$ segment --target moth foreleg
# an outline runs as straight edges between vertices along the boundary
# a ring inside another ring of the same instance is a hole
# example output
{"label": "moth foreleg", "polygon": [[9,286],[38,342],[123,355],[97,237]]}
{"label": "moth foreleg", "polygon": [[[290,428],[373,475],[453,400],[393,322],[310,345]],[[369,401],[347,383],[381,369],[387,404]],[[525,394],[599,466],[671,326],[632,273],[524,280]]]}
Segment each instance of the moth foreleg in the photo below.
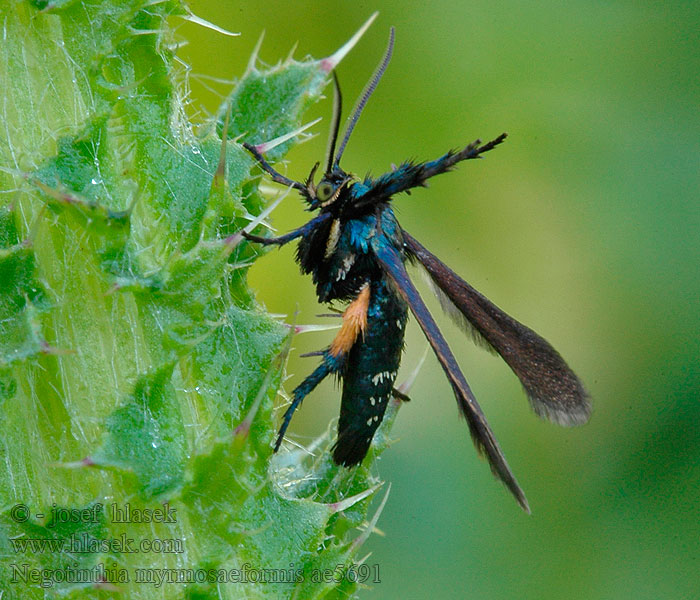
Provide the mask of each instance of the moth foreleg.
{"label": "moth foreleg", "polygon": [[307,189],[302,183],[294,181],[281,174],[272,167],[254,145],[243,143],[243,147],[250,152],[257,161],[260,166],[271,178],[275,182],[298,190],[303,192]]}
{"label": "moth foreleg", "polygon": [[279,237],[264,237],[251,234],[245,231],[241,231],[241,235],[247,240],[265,245],[283,245],[293,240],[299,236],[298,230],[294,230]]}
{"label": "moth foreleg", "polygon": [[264,237],[251,234],[243,230],[239,233],[247,240],[265,245],[283,245],[307,234],[330,217],[330,213],[321,213],[300,227],[278,237]]}

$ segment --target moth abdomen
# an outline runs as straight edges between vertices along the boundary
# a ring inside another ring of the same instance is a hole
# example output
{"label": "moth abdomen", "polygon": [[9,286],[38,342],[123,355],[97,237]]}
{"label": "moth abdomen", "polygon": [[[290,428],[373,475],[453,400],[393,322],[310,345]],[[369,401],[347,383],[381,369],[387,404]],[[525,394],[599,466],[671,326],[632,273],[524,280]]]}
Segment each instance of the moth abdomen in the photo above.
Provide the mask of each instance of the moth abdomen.
{"label": "moth abdomen", "polygon": [[374,435],[383,419],[395,382],[403,348],[407,309],[406,304],[391,291],[385,281],[381,278],[372,282],[370,286],[370,298],[367,313],[367,325],[363,337],[359,338],[349,353],[343,372],[343,389],[337,439],[333,452],[333,459],[338,464],[349,467],[361,462],[366,455]]}

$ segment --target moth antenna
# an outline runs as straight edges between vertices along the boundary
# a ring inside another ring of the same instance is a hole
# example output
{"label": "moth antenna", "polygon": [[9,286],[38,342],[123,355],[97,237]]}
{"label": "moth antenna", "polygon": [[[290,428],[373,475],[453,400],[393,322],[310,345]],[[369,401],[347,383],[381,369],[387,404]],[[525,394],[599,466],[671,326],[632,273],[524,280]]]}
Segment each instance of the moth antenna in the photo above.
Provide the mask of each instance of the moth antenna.
{"label": "moth antenna", "polygon": [[348,124],[337,155],[333,164],[334,168],[338,166],[341,158],[350,136],[367,102],[377,86],[387,67],[392,55],[394,43],[394,27],[391,26],[388,46],[382,59],[359,98],[348,120]]}
{"label": "moth antenna", "polygon": [[333,77],[334,90],[333,105],[333,112],[326,155],[325,168],[325,174],[330,173],[333,164],[335,148],[339,129],[340,118],[342,111],[342,96],[337,76],[334,70],[332,73]]}

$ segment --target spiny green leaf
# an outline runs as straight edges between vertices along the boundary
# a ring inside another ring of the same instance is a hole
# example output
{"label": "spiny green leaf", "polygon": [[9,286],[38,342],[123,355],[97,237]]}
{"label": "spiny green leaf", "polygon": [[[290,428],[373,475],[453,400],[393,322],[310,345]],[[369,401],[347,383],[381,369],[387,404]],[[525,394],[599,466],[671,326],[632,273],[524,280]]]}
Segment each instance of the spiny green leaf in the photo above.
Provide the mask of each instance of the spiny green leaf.
{"label": "spiny green leaf", "polygon": [[[229,100],[228,107],[230,114],[228,136],[234,138],[243,135],[248,143],[255,144],[274,139],[298,128],[300,124],[299,115],[316,100],[326,80],[326,75],[317,61],[298,62],[291,60],[279,66],[260,70],[254,67],[249,70],[241,80]],[[273,160],[283,156],[291,145],[291,141],[282,144],[269,152],[268,157]]]}
{"label": "spiny green leaf", "polygon": [[171,492],[182,484],[187,448],[181,411],[171,381],[172,365],[164,367],[151,375],[144,376],[137,381],[133,395],[124,406],[118,409],[108,417],[106,424],[107,438],[103,446],[89,458],[97,466],[118,468],[133,472],[138,481],[138,491],[145,498],[157,497]]}
{"label": "spiny green leaf", "polygon": [[0,296],[0,365],[8,364],[17,360],[22,360],[39,352],[42,348],[44,341],[39,334],[36,316],[37,310],[48,306],[48,299],[42,285],[36,278],[35,269],[36,265],[33,250],[29,245],[20,244],[8,249],[0,249],[0,280],[3,286],[3,292]]}

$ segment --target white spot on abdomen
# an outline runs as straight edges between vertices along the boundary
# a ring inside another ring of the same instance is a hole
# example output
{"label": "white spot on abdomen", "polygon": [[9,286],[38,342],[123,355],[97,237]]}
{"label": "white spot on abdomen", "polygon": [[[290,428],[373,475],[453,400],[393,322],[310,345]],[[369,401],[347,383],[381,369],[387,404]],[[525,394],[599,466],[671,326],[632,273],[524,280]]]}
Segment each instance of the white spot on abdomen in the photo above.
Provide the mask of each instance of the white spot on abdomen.
{"label": "white spot on abdomen", "polygon": [[373,385],[377,386],[379,383],[383,383],[384,380],[391,381],[396,377],[397,372],[395,371],[393,372],[385,371],[376,374],[371,378]]}

